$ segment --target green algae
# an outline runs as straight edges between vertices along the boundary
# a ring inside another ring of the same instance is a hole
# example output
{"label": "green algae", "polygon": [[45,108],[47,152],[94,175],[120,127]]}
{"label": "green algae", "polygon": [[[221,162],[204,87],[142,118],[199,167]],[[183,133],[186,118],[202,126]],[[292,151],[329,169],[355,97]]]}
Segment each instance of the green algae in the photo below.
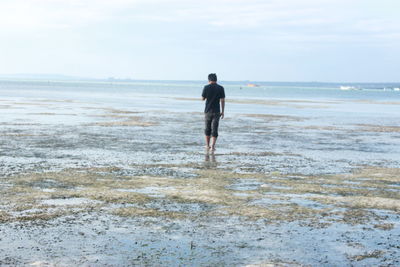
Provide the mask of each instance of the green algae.
{"label": "green algae", "polygon": [[[297,174],[287,175],[276,172],[268,174],[252,173],[240,173],[216,169],[193,169],[193,177],[128,176],[118,174],[123,169],[116,167],[105,167],[103,168],[69,169],[59,172],[34,173],[4,178],[11,186],[2,190],[4,197],[0,200],[0,204],[8,208],[0,215],[2,221],[11,219],[20,220],[44,220],[65,215],[71,212],[82,212],[102,209],[114,215],[129,216],[184,218],[196,215],[198,211],[171,211],[148,207],[144,204],[156,203],[160,198],[175,205],[198,204],[211,206],[211,209],[200,211],[203,216],[233,216],[244,217],[250,220],[266,219],[272,221],[316,220],[320,218],[330,221],[340,221],[350,224],[362,224],[372,219],[381,220],[370,210],[375,209],[391,210],[389,211],[400,212],[400,196],[391,186],[399,182],[400,169],[365,167],[349,174],[342,174],[311,176]],[[97,202],[82,203],[74,205],[68,205],[69,209],[63,209],[63,206],[43,205],[43,201],[55,199],[74,199],[72,198],[86,199]],[[145,188],[156,188],[158,197],[146,192]],[[252,184],[251,188],[241,187],[243,182]],[[257,201],[265,201],[265,204],[257,204]],[[35,212],[27,214],[28,210],[35,210]]]}
{"label": "green algae", "polygon": [[130,207],[127,207],[123,208],[114,209],[112,212],[113,216],[114,215],[126,217],[137,217],[135,216],[144,217],[164,217],[172,219],[182,219],[187,217],[186,214],[179,212],[166,211],[162,211],[155,209],[148,208],[144,209],[145,208]]}
{"label": "green algae", "polygon": [[383,230],[392,230],[394,228],[394,224],[392,223],[380,223],[382,224],[378,224],[374,225],[374,228],[377,228]]}
{"label": "green algae", "polygon": [[349,259],[353,261],[360,261],[369,258],[378,258],[382,257],[385,253],[384,251],[378,250],[374,250],[374,251],[363,254],[362,255],[348,256]]}
{"label": "green algae", "polygon": [[8,222],[9,221],[11,216],[10,215],[10,214],[4,211],[0,211],[0,223]]}

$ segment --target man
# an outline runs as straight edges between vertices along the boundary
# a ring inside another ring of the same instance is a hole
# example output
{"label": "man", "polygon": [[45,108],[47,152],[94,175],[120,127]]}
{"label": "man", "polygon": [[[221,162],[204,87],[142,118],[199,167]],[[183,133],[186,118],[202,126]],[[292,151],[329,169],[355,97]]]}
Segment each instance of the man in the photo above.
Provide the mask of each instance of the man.
{"label": "man", "polygon": [[[205,133],[206,149],[208,150],[215,151],[215,147],[218,135],[219,118],[224,119],[225,99],[225,94],[224,89],[221,85],[217,84],[217,77],[215,73],[210,73],[208,77],[209,84],[205,86],[202,93],[202,97],[203,101],[206,100],[204,114],[205,112]],[[220,102],[221,104],[221,110],[220,107]],[[211,141],[211,147],[210,144],[210,139]]]}

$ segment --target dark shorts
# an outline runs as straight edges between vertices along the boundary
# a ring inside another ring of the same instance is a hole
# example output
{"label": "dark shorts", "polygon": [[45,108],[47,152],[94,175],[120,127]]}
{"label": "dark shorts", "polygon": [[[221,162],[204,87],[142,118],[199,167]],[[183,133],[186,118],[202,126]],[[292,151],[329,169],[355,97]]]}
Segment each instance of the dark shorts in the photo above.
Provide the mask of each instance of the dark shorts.
{"label": "dark shorts", "polygon": [[206,113],[205,114],[205,135],[208,136],[218,137],[218,129],[220,117],[221,116],[219,112],[208,112]]}

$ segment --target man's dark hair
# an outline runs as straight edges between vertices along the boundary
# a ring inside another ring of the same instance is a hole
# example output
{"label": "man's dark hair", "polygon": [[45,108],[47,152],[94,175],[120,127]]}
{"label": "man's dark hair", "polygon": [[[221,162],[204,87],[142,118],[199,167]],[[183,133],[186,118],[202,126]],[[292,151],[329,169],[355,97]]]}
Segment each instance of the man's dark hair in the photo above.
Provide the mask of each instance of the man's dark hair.
{"label": "man's dark hair", "polygon": [[212,73],[208,75],[208,80],[213,82],[217,82],[217,75],[214,73]]}

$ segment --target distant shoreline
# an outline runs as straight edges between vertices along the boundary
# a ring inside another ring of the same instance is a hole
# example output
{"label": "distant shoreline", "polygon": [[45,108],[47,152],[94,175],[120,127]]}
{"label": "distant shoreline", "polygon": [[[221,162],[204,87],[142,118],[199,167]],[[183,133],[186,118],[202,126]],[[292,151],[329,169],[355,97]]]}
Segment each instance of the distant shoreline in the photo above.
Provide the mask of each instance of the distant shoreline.
{"label": "distant shoreline", "polygon": [[[146,79],[116,78],[112,77],[106,78],[98,78],[84,77],[64,75],[52,74],[47,74],[43,75],[39,74],[0,74],[0,80],[11,81],[76,81],[99,82],[176,82],[183,83],[187,82],[204,83],[206,80],[189,80],[181,79],[183,80],[165,79]],[[400,86],[400,81],[371,82],[361,82],[335,81],[331,82],[325,81],[280,81],[246,80],[221,80],[220,83],[243,83],[243,85],[249,84],[266,85],[292,85],[296,84],[311,85],[317,86],[318,85],[336,85],[340,86],[347,85],[389,85]]]}
{"label": "distant shoreline", "polygon": [[[344,86],[359,88],[366,90],[392,90],[400,87],[400,82],[380,82],[373,83],[359,82],[361,83],[353,82],[294,82],[260,81],[252,81],[251,84],[257,84],[257,86],[252,87],[246,86],[250,82],[248,81],[220,81],[221,84],[226,85],[233,85],[240,86],[244,89],[256,90],[270,86],[301,87],[305,87],[325,89],[339,89]],[[10,76],[0,75],[0,81],[5,82],[31,82],[54,83],[71,83],[78,82],[82,83],[105,84],[112,84],[157,83],[166,83],[181,84],[190,83],[202,85],[206,82],[203,80],[153,80],[131,79],[103,79],[71,77],[67,76],[65,78],[59,77],[28,77]]]}

